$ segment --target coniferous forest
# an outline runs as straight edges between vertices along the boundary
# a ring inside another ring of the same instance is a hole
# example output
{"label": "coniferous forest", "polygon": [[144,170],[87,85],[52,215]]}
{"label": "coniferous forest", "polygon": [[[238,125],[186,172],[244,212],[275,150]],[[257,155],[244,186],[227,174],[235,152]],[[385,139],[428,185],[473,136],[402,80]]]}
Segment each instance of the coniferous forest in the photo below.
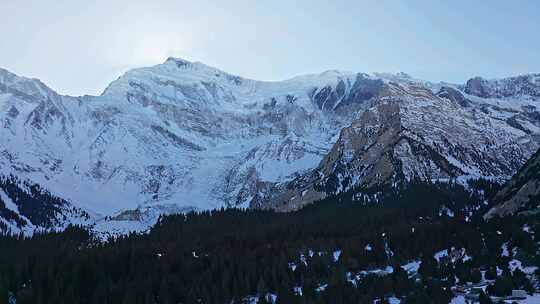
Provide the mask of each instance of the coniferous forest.
{"label": "coniferous forest", "polygon": [[[128,235],[105,241],[98,239],[83,227],[70,227],[64,231],[37,234],[30,238],[7,236],[0,237],[0,304],[83,303],[142,303],[363,303],[385,303],[397,298],[403,303],[449,303],[455,295],[455,286],[489,281],[487,288],[478,295],[481,302],[490,304],[488,295],[502,297],[510,295],[513,289],[522,289],[532,294],[537,288],[537,272],[526,273],[521,269],[532,269],[540,264],[535,236],[540,232],[540,217],[536,215],[510,217],[486,221],[481,217],[489,207],[489,198],[498,189],[497,185],[481,181],[469,185],[469,191],[460,185],[413,183],[406,188],[372,202],[359,202],[357,193],[349,192],[326,199],[293,213],[277,213],[272,211],[230,209],[165,216],[148,233]],[[517,256],[522,268],[511,266]]]}

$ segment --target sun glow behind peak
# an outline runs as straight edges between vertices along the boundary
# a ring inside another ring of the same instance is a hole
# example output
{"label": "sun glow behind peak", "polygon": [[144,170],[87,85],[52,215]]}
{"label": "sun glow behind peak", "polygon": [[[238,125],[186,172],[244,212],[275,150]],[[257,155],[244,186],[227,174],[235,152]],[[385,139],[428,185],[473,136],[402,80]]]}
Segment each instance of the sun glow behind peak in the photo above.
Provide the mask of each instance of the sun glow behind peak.
{"label": "sun glow behind peak", "polygon": [[178,56],[188,51],[189,42],[187,38],[173,33],[157,33],[148,33],[138,39],[139,40],[134,41],[134,47],[131,53],[130,63],[138,65],[139,64],[149,65],[162,62],[167,58],[171,56]]}

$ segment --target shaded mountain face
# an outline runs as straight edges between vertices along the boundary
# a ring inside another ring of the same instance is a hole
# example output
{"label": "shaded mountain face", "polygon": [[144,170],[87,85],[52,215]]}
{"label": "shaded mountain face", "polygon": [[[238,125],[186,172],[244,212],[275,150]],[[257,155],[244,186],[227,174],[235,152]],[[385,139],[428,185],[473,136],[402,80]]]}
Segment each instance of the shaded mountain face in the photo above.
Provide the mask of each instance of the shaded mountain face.
{"label": "shaded mountain face", "polygon": [[31,235],[36,229],[55,230],[63,229],[70,224],[83,224],[90,219],[89,215],[81,209],[77,208],[61,198],[55,196],[44,189],[40,185],[18,180],[16,177],[10,176],[6,178],[0,178],[0,233]]}
{"label": "shaded mountain face", "polygon": [[492,218],[496,216],[502,216],[511,215],[522,211],[525,212],[534,212],[534,210],[540,206],[540,149],[524,165],[495,197],[494,200],[497,205],[490,210],[485,216],[486,219]]}
{"label": "shaded mountain face", "polygon": [[[459,178],[486,177],[504,180],[513,174],[540,145],[540,100],[534,88],[538,89],[537,79],[530,75],[516,85],[526,83],[531,89],[506,90],[504,94],[479,94],[464,86],[437,84],[416,80],[405,74],[368,74],[331,71],[278,82],[264,82],[242,78],[205,65],[170,57],[165,63],[156,66],[132,70],[110,84],[101,96],[72,97],[59,95],[38,80],[20,77],[0,69],[0,175],[16,177],[22,181],[38,185],[88,214],[95,230],[121,232],[148,227],[162,214],[231,206],[293,210],[324,197],[355,187],[372,187],[419,178],[429,180],[445,180]],[[482,88],[498,87],[502,80],[482,81]]]}

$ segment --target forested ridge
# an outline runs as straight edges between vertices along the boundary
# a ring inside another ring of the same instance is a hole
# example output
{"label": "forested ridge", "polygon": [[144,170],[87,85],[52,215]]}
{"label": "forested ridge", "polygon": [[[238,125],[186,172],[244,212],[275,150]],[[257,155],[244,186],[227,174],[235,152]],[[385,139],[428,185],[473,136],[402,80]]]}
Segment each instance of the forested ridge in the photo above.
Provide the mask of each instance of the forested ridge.
{"label": "forested ridge", "polygon": [[[0,220],[0,233],[10,233],[13,228],[20,230],[29,225],[36,225],[49,228],[60,227],[66,219],[66,215],[73,214],[79,215],[81,219],[88,218],[87,213],[72,206],[66,201],[50,193],[38,184],[32,183],[28,181],[19,179],[13,175],[5,176],[0,175],[0,218],[7,220],[4,222]],[[8,200],[16,206],[16,210],[8,208]],[[6,222],[11,223],[13,227],[9,227]]]}
{"label": "forested ridge", "polygon": [[[6,236],[0,238],[0,303],[79,303],[253,303],[257,298],[259,303],[371,303],[396,298],[405,303],[449,303],[453,296],[451,288],[460,283],[491,280],[486,292],[500,296],[509,295],[513,289],[524,289],[532,293],[536,285],[536,274],[525,274],[519,269],[510,269],[509,262],[517,256],[530,266],[540,266],[534,235],[540,233],[539,216],[511,217],[484,222],[482,216],[490,206],[486,203],[497,189],[496,185],[482,181],[469,185],[469,191],[459,185],[414,183],[396,193],[383,196],[377,203],[357,202],[355,193],[349,192],[329,198],[293,213],[276,213],[271,211],[230,209],[165,216],[146,234],[133,234],[102,242],[82,227],[71,227],[62,232],[40,233],[30,238]],[[463,252],[455,258],[436,259],[437,253],[444,250],[449,253]],[[515,249],[515,256],[508,256],[503,248]],[[416,262],[419,266],[412,271],[405,266]]]}

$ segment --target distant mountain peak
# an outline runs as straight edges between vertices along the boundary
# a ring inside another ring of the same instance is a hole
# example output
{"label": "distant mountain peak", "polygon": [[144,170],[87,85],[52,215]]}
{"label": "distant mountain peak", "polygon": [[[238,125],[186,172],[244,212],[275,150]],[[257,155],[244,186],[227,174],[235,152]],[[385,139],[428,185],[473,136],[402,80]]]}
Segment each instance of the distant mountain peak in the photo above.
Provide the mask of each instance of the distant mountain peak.
{"label": "distant mountain peak", "polygon": [[164,63],[190,63],[192,62],[185,59],[178,57],[174,57],[170,56],[172,57],[168,57]]}
{"label": "distant mountain peak", "polygon": [[177,57],[168,57],[166,61],[162,64],[166,65],[173,64],[178,68],[195,67],[193,66],[205,67],[205,68],[217,70],[217,68],[212,67],[205,64],[201,62],[196,62]]}
{"label": "distant mountain peak", "polygon": [[468,94],[484,98],[502,98],[522,96],[540,97],[540,74],[524,74],[522,75],[497,79],[487,79],[477,76],[468,80],[464,86],[463,90]]}

